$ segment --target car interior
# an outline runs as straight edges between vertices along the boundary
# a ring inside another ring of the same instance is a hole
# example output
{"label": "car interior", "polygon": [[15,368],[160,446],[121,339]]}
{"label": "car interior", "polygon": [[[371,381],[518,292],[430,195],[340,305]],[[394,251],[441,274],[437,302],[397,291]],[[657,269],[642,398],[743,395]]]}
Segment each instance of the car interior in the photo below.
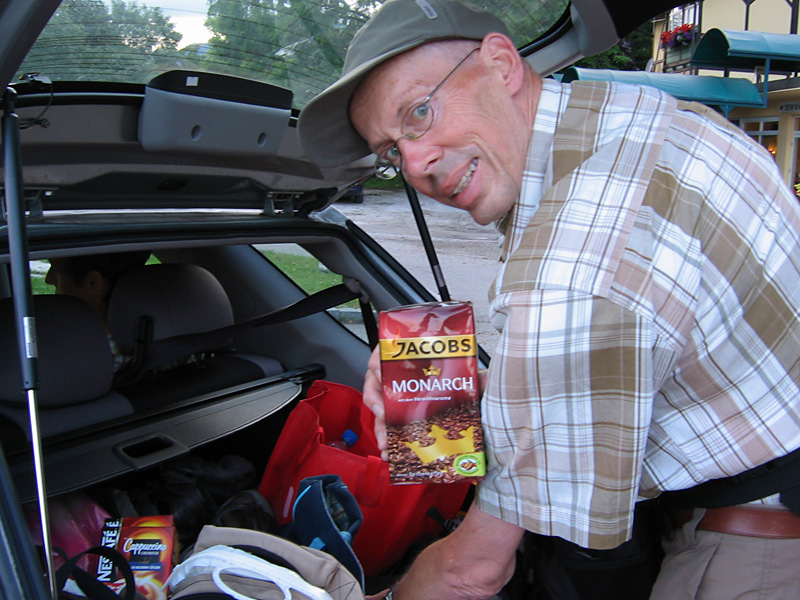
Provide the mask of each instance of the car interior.
{"label": "car interior", "polygon": [[[131,376],[123,372],[115,376],[107,337],[96,315],[83,302],[66,295],[34,295],[41,357],[40,419],[48,474],[48,490],[54,494],[79,489],[127,472],[145,469],[266,419],[292,404],[311,380],[322,377],[359,387],[370,348],[365,333],[355,332],[325,310],[331,306],[311,307],[312,314],[295,320],[242,328],[233,339],[194,341],[188,353]],[[167,248],[153,252],[160,262],[143,266],[126,273],[115,286],[108,306],[112,334],[125,354],[133,354],[145,319],[153,343],[220,329],[270,313],[308,297],[253,245],[240,243]],[[3,443],[23,499],[32,499],[35,491],[28,452],[29,432],[26,402],[16,382],[19,378],[11,298],[0,300],[3,356],[0,391]],[[333,269],[341,241],[308,234],[306,247],[323,253]],[[367,285],[374,277],[367,264],[358,264],[340,248],[339,259],[348,263],[344,272]],[[257,452],[265,459],[268,454],[263,448]]]}

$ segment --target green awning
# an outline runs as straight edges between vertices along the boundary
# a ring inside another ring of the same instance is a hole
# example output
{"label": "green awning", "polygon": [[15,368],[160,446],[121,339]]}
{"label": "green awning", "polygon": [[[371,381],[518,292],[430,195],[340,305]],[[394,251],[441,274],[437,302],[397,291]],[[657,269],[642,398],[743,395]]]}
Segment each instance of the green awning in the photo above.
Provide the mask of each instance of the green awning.
{"label": "green awning", "polygon": [[792,73],[800,70],[800,35],[792,34],[778,34],[749,31],[711,29],[703,35],[696,48],[691,60],[691,66],[701,68],[752,72],[757,67],[763,67],[770,58],[770,72]]}
{"label": "green awning", "polygon": [[617,81],[651,86],[666,92],[680,99],[697,101],[707,105],[728,108],[735,106],[763,106],[763,101],[758,89],[751,81],[741,78],[687,75],[675,73],[656,73],[640,71],[621,71],[605,69],[593,69],[570,67],[563,74],[562,82],[567,83],[575,80],[598,81]]}

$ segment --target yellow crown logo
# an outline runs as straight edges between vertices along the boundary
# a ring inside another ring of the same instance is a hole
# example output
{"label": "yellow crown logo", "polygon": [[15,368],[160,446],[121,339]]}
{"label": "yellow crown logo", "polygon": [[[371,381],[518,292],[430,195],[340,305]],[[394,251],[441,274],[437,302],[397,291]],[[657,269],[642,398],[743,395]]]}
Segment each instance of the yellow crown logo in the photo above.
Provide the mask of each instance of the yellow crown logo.
{"label": "yellow crown logo", "polygon": [[441,368],[437,368],[432,365],[431,365],[427,368],[423,368],[423,373],[426,377],[435,376],[439,376],[441,372]]}
{"label": "yellow crown logo", "polygon": [[419,458],[423,464],[427,464],[439,459],[474,451],[474,426],[470,426],[459,433],[463,436],[459,439],[448,439],[446,436],[448,432],[437,425],[432,425],[430,435],[436,440],[431,446],[421,446],[418,441],[412,442],[404,442]]}

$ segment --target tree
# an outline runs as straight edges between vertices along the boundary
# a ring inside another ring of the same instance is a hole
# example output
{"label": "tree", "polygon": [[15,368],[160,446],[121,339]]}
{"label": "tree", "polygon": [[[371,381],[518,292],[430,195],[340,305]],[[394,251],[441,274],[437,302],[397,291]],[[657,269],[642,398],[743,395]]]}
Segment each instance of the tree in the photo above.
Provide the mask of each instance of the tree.
{"label": "tree", "polygon": [[[146,6],[147,0],[64,0],[24,63],[21,72],[39,72],[56,80],[147,82],[160,72],[177,69],[197,70],[237,76],[278,85],[293,91],[295,106],[300,107],[338,78],[342,70],[347,47],[357,31],[379,7],[383,0],[206,0],[207,14],[205,25],[213,33],[209,42],[178,50],[181,37],[168,17],[159,9]],[[502,17],[509,26],[514,42],[521,46],[549,29],[567,9],[569,0],[549,0],[545,2],[515,2],[509,5],[505,0],[472,0]]]}
{"label": "tree", "polygon": [[138,5],[134,2],[127,3],[122,0],[112,0],[110,14],[110,28],[122,40],[126,47],[142,50],[148,53],[176,50],[181,39],[181,34],[177,32],[167,16],[162,13],[160,8],[150,8]]}
{"label": "tree", "polygon": [[638,27],[616,45],[603,53],[577,61],[574,66],[586,68],[622,70],[644,70],[649,60],[652,56],[653,28],[652,23],[646,22]]}
{"label": "tree", "polygon": [[355,2],[352,6],[342,0],[252,0],[246,3],[235,0],[211,0],[206,25],[214,34],[204,59],[206,68],[213,64],[214,69],[225,73],[235,65],[236,71],[247,70],[253,78],[269,81],[294,90],[297,105],[301,105],[334,81],[341,71],[346,47],[355,32],[366,19],[372,3]]}
{"label": "tree", "polygon": [[[347,47],[355,33],[380,6],[381,0],[248,0],[210,0],[207,27],[215,33],[203,57],[203,67],[226,73],[235,67],[238,72],[244,67],[252,78],[271,82],[293,90],[296,106],[301,106],[336,80],[341,73]],[[567,0],[560,3],[522,3],[515,8],[500,0],[473,0],[478,4],[503,16],[509,24],[516,43],[521,44],[529,41],[532,32],[542,33],[553,24],[567,7]]]}
{"label": "tree", "polygon": [[159,8],[152,8],[121,0],[114,0],[108,5],[101,0],[64,0],[24,61],[19,73],[39,72],[53,79],[79,81],[132,81],[141,80],[156,71],[163,70],[162,61],[172,65],[178,57],[177,48],[181,36]]}

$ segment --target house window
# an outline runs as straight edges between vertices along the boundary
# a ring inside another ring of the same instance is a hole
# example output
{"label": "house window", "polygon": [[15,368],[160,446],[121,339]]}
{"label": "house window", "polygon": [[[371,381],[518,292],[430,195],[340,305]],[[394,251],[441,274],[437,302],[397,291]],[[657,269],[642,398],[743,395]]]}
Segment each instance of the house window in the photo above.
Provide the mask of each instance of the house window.
{"label": "house window", "polygon": [[778,117],[766,117],[768,118],[750,119],[741,119],[739,125],[744,131],[764,147],[775,157],[777,150],[778,124]]}
{"label": "house window", "polygon": [[697,3],[693,3],[674,8],[669,12],[667,22],[667,29],[671,30],[687,23],[699,23],[699,9]]}
{"label": "house window", "polygon": [[794,124],[793,147],[792,154],[793,155],[791,181],[793,182],[793,188],[797,196],[800,197],[800,117],[794,117]]}

